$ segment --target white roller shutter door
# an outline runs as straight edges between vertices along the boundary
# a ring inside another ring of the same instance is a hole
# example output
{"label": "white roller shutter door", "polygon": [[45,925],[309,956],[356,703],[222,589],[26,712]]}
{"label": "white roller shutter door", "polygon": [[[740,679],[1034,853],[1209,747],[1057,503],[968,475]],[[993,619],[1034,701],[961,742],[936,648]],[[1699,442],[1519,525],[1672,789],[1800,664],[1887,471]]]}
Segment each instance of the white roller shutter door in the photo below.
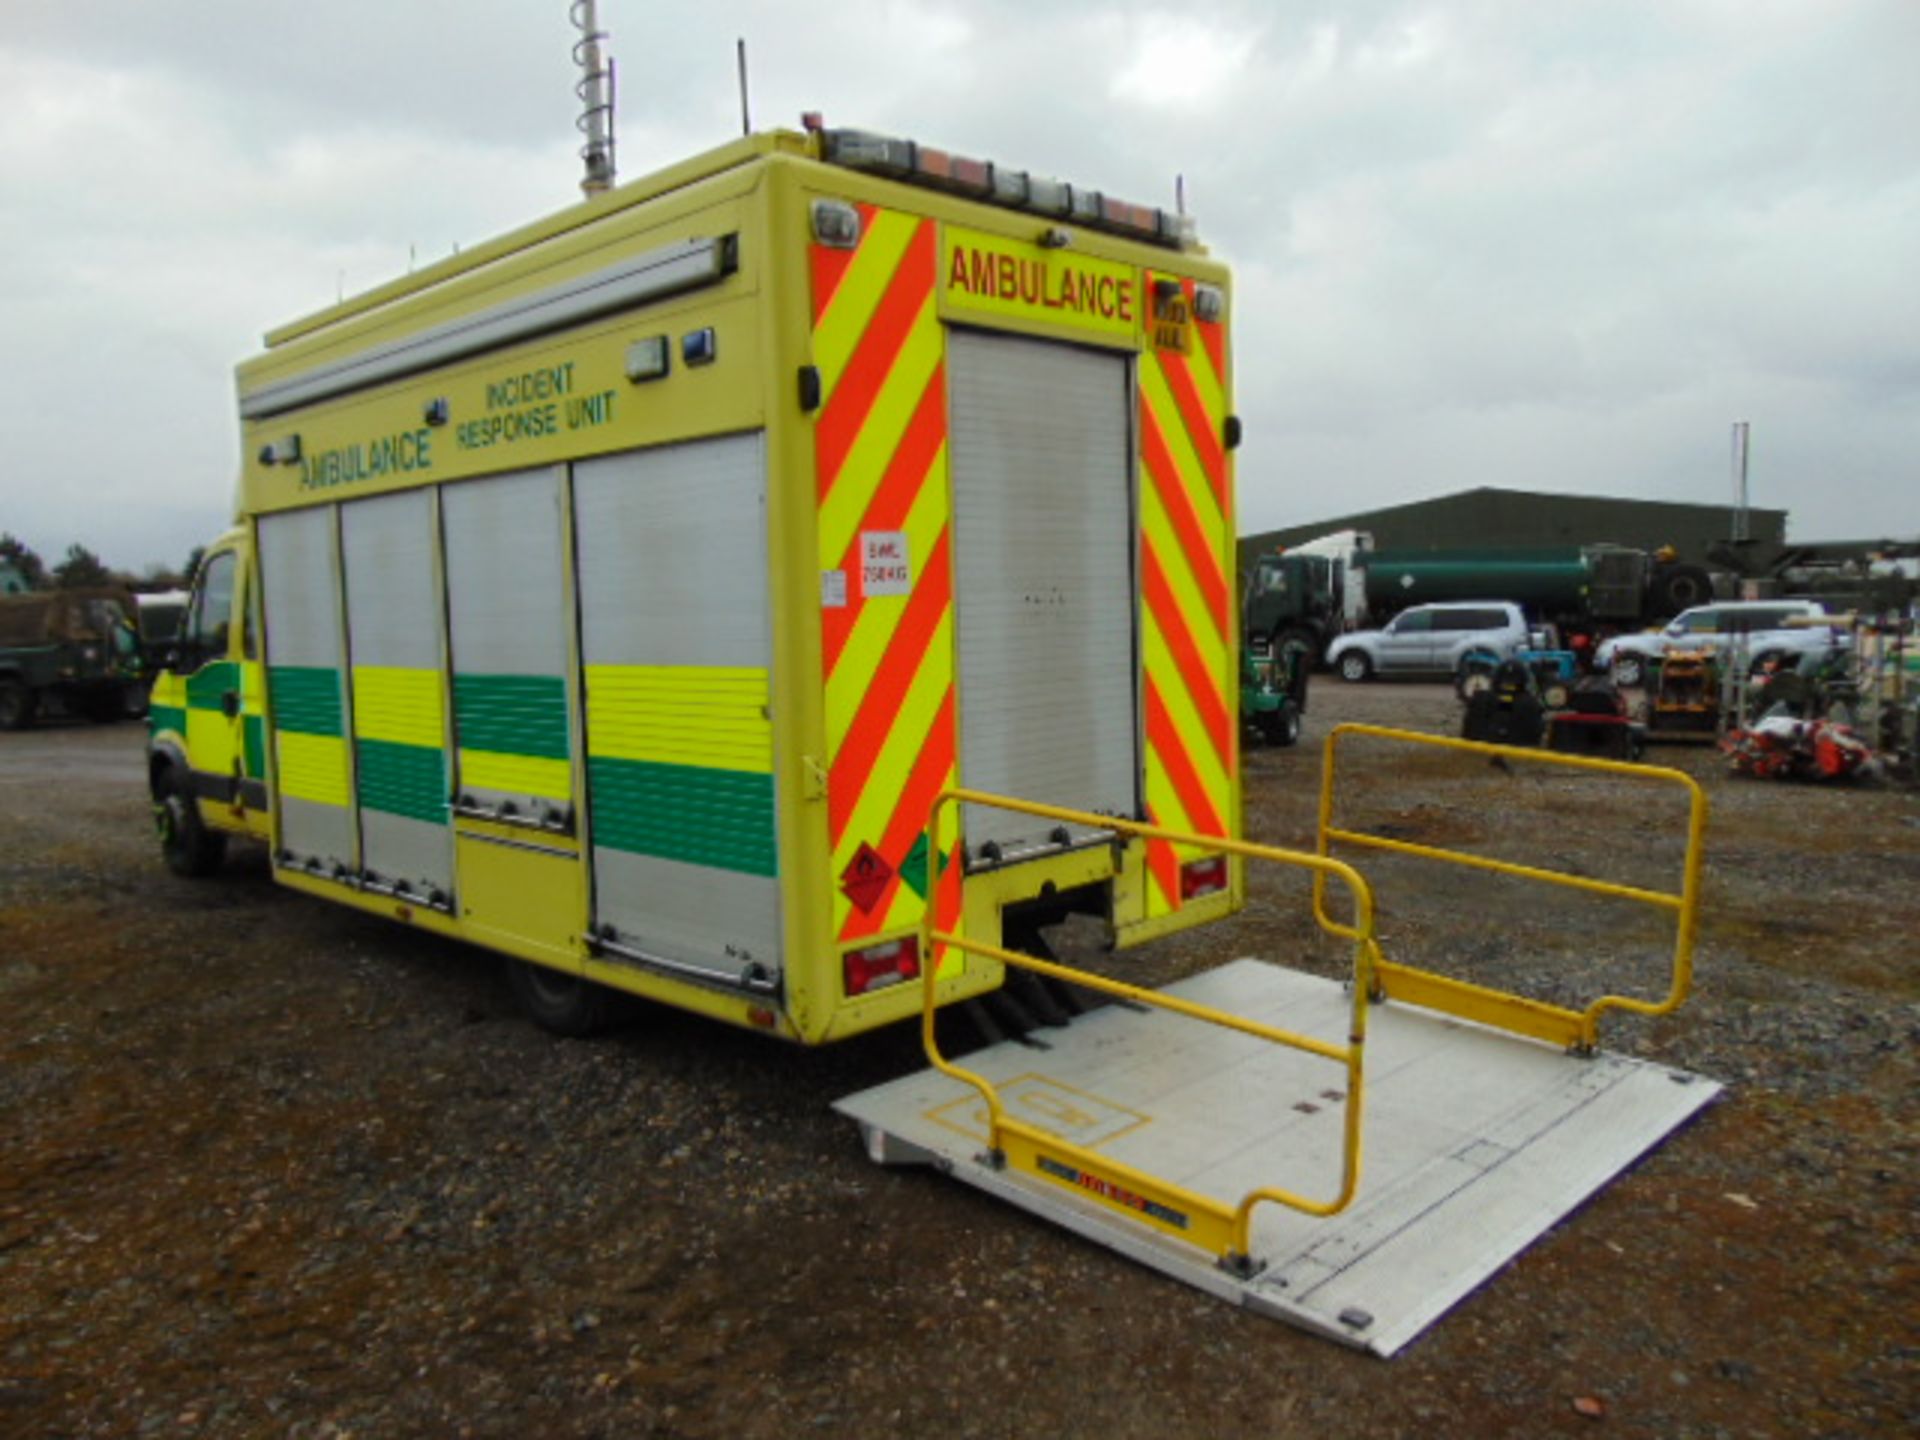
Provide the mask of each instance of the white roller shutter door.
{"label": "white roller shutter door", "polygon": [[[1138,813],[1139,742],[1131,378],[1126,357],[1018,337],[954,331],[948,347],[962,780],[968,787],[1072,808],[1132,816]],[[973,807],[965,820],[970,856],[977,864],[989,844],[1006,858],[1059,843],[1052,824],[1013,812]],[[1099,832],[1071,831],[1068,838],[1078,843]]]}

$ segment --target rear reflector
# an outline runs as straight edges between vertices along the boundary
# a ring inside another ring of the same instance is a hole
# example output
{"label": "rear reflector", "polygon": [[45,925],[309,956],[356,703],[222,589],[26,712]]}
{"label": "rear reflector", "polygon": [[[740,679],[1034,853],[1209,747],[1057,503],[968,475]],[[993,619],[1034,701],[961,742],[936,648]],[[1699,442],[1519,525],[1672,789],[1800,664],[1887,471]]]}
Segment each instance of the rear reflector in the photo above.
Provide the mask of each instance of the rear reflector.
{"label": "rear reflector", "polygon": [[1225,856],[1213,856],[1187,863],[1181,870],[1181,892],[1183,901],[1225,891],[1228,884],[1228,864]]}
{"label": "rear reflector", "polygon": [[915,978],[920,972],[917,937],[909,936],[843,954],[844,994],[851,998]]}

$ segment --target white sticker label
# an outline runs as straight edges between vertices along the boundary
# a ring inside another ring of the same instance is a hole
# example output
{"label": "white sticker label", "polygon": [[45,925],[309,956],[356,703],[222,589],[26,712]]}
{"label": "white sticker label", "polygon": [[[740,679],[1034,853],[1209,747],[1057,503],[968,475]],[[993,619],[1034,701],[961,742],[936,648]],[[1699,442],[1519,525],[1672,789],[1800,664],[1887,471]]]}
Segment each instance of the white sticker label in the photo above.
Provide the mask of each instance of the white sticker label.
{"label": "white sticker label", "polygon": [[821,572],[821,603],[823,608],[844,608],[848,602],[847,572],[843,570],[837,569]]}
{"label": "white sticker label", "polygon": [[862,594],[866,597],[910,594],[913,585],[907,535],[903,532],[861,532],[862,569]]}

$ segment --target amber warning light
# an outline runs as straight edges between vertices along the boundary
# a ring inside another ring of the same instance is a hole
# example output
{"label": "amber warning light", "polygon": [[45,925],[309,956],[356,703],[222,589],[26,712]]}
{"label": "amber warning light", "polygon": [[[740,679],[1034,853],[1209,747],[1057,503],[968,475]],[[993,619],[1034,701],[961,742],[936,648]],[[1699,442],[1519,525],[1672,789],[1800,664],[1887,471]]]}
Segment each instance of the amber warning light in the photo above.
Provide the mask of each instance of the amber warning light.
{"label": "amber warning light", "polygon": [[988,162],[955,155],[905,139],[849,129],[821,130],[822,154],[827,162],[972,196],[987,203],[1066,220],[1080,225],[1182,250],[1197,243],[1191,216],[1123,201],[1092,190]]}

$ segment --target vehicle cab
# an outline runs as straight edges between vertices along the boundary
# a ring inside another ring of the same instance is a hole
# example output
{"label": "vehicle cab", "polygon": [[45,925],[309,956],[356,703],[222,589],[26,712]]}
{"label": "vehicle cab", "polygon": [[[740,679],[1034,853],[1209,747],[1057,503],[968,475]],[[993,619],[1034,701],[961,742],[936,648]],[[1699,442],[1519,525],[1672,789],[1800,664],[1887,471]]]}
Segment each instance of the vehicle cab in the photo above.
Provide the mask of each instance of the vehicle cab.
{"label": "vehicle cab", "polygon": [[212,543],[197,570],[175,640],[159,649],[160,670],[149,697],[148,784],[168,865],[182,873],[202,875],[219,863],[227,832],[266,837],[269,831],[265,774],[263,696],[256,597],[251,592],[251,547],[246,530],[235,529]]}

